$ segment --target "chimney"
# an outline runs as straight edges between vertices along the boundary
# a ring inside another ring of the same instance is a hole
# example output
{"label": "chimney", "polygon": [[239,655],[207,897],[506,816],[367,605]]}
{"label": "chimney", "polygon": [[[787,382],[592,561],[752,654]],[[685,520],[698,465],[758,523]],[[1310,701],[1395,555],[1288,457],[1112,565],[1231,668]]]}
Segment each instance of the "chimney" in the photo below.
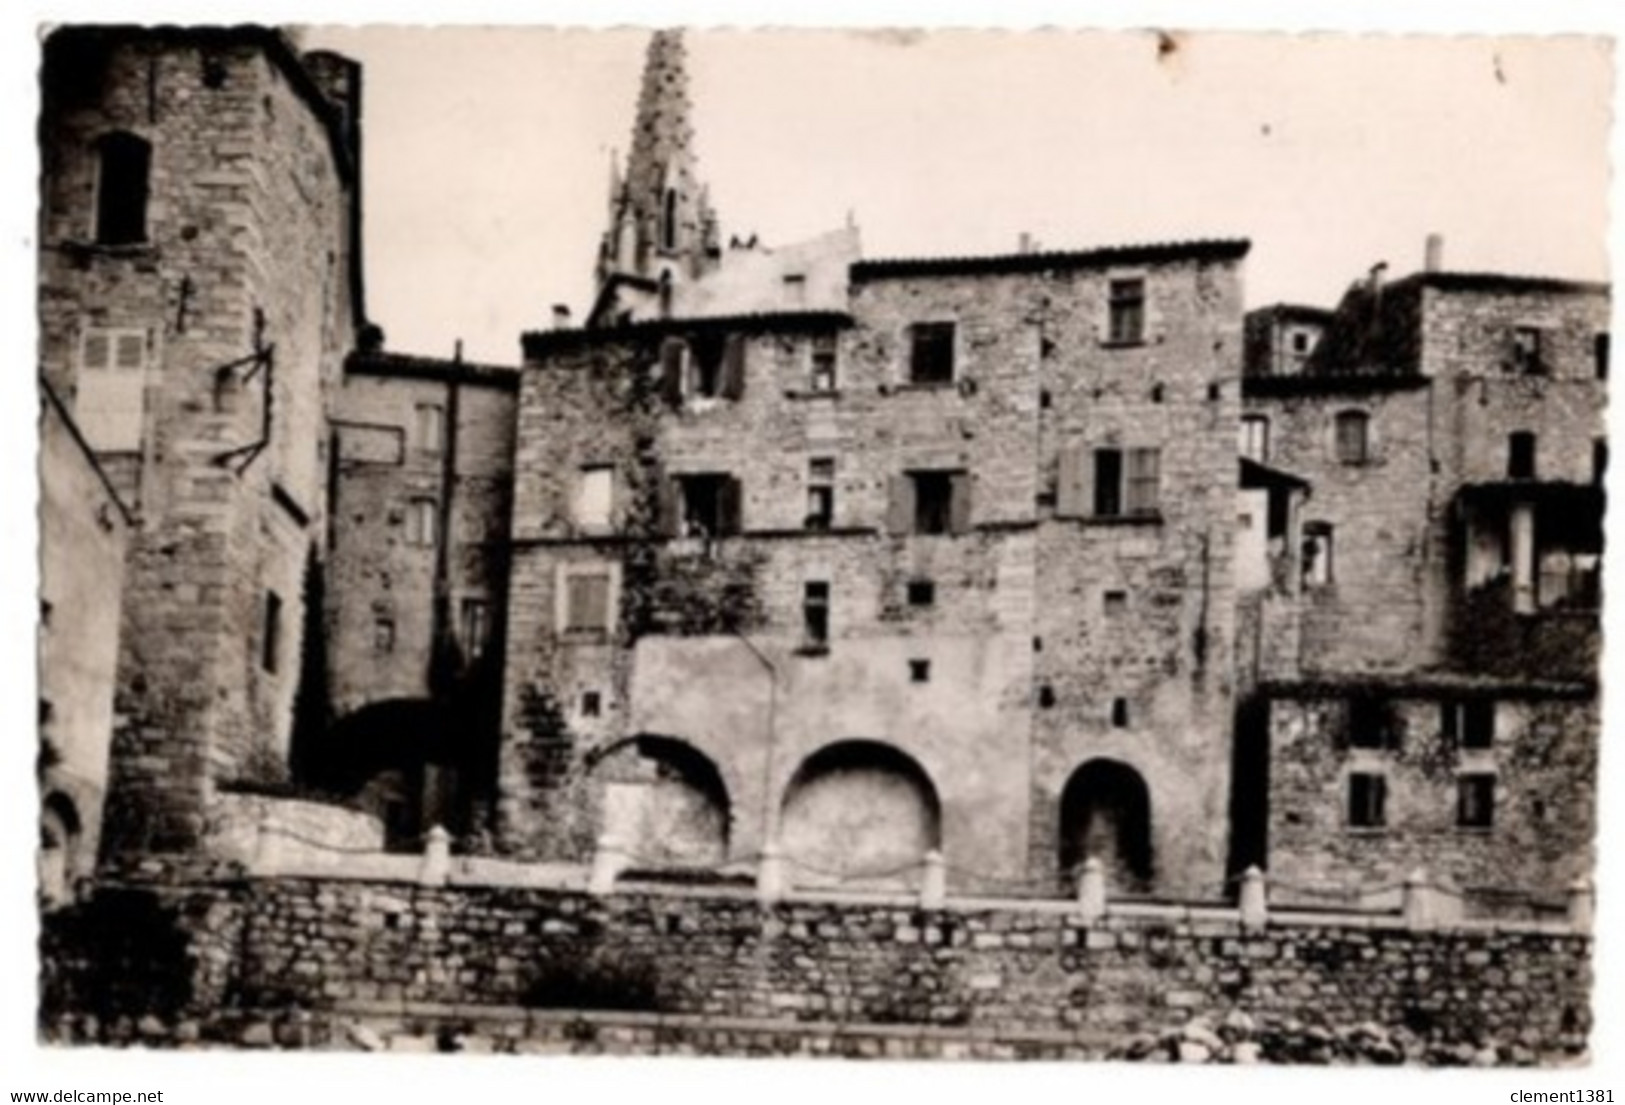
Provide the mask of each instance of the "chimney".
{"label": "chimney", "polygon": [[1429,233],[1425,241],[1424,272],[1435,273],[1443,270],[1444,237],[1437,233]]}
{"label": "chimney", "polygon": [[552,329],[559,330],[569,328],[571,320],[571,310],[567,304],[554,304],[552,308]]}
{"label": "chimney", "polygon": [[1017,253],[1024,255],[1032,253],[1034,245],[1032,236],[1029,232],[1023,231],[1019,235]]}

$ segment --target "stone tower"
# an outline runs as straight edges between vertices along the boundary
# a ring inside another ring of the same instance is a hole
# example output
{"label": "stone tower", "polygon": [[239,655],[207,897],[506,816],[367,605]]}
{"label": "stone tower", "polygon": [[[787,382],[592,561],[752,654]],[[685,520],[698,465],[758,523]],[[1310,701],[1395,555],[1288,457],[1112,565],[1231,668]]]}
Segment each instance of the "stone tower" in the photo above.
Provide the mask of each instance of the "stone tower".
{"label": "stone tower", "polygon": [[695,278],[714,266],[718,258],[717,222],[705,188],[697,179],[685,62],[687,54],[679,30],[656,31],[648,47],[628,161],[623,175],[617,164],[611,171],[608,226],[601,246],[597,275],[600,294],[611,284],[624,281],[673,286]]}

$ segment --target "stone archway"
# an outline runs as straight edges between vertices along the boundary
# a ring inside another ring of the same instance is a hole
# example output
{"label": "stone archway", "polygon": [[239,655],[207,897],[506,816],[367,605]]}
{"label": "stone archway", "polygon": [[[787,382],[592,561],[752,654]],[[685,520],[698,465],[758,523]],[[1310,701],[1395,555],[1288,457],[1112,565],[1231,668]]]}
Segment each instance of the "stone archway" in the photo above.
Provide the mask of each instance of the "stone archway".
{"label": "stone archway", "polygon": [[80,851],[83,840],[82,823],[75,805],[68,796],[56,790],[46,797],[41,808],[38,865],[40,899],[45,908],[53,908],[70,903],[73,896],[73,884],[81,862]]}
{"label": "stone archway", "polygon": [[725,784],[714,762],[685,741],[657,735],[642,735],[612,746],[591,760],[590,777],[599,789],[601,816],[600,835],[613,840],[628,851],[631,868],[717,867],[727,860],[732,805]]}
{"label": "stone archway", "polygon": [[876,886],[915,885],[919,880],[919,865],[926,852],[940,848],[940,805],[935,786],[915,759],[893,747],[876,741],[850,740],[826,746],[802,763],[788,784],[781,809],[780,838],[793,884],[807,886],[869,885]]}
{"label": "stone archway", "polygon": [[429,699],[393,699],[366,705],[340,719],[328,732],[318,752],[310,754],[303,782],[334,796],[354,799],[384,821],[389,848],[420,850],[423,834],[437,824],[460,836],[470,831],[475,797],[468,786],[472,757],[482,751],[467,738],[466,729],[444,705]]}
{"label": "stone archway", "polygon": [[1105,867],[1109,887],[1121,892],[1146,893],[1151,889],[1155,878],[1150,795],[1144,779],[1134,768],[1115,760],[1099,759],[1086,762],[1071,775],[1061,795],[1059,857],[1063,879],[1073,882],[1087,857],[1098,857]]}

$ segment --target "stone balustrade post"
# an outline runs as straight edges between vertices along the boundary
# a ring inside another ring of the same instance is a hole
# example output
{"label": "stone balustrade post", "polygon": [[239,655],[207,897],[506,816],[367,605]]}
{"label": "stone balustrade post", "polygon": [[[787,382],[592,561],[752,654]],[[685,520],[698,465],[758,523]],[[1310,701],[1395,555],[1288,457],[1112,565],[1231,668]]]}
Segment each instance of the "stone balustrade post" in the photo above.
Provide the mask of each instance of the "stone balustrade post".
{"label": "stone balustrade post", "polygon": [[1077,885],[1077,897],[1081,914],[1086,922],[1093,922],[1104,917],[1107,910],[1107,898],[1104,866],[1096,856],[1088,856],[1082,866]]}
{"label": "stone balustrade post", "polygon": [[1571,884],[1568,891],[1568,920],[1571,927],[1576,933],[1589,934],[1593,931],[1595,900],[1594,886],[1586,876],[1582,875]]}
{"label": "stone balustrade post", "polygon": [[617,879],[627,862],[626,850],[617,838],[607,832],[598,841],[593,858],[588,887],[589,893],[599,897],[612,893]]}
{"label": "stone balustrade post", "polygon": [[1244,929],[1257,930],[1265,927],[1268,915],[1267,898],[1267,881],[1265,875],[1257,865],[1248,866],[1241,878],[1239,898],[1240,920]]}
{"label": "stone balustrade post", "polygon": [[781,847],[777,841],[770,841],[763,846],[757,873],[757,895],[760,902],[767,904],[777,902],[783,898],[786,887],[785,861]]}
{"label": "stone balustrade post", "polygon": [[921,909],[941,909],[946,901],[946,866],[945,859],[941,851],[933,849],[924,855],[921,881],[919,893]]}
{"label": "stone balustrade post", "polygon": [[419,873],[419,881],[422,886],[443,886],[448,881],[450,870],[450,834],[444,827],[437,824],[430,829],[425,838],[425,846]]}
{"label": "stone balustrade post", "polygon": [[1414,930],[1431,928],[1436,918],[1432,892],[1426,872],[1420,867],[1406,876],[1403,886],[1402,909],[1404,921],[1407,927]]}
{"label": "stone balustrade post", "polygon": [[279,843],[269,806],[265,805],[259,810],[255,823],[255,832],[250,860],[251,871],[256,874],[267,875],[276,873],[281,860]]}

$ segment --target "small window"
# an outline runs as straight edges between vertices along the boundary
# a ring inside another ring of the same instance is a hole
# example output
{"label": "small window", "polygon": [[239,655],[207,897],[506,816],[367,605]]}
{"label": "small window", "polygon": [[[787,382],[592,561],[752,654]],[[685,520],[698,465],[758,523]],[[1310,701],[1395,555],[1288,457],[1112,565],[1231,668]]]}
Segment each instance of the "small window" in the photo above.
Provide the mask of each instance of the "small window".
{"label": "small window", "polygon": [[1491,699],[1474,698],[1460,701],[1447,701],[1441,704],[1441,731],[1447,742],[1458,743],[1462,749],[1487,750],[1493,748],[1495,727],[1495,702]]}
{"label": "small window", "polygon": [[954,481],[951,473],[934,471],[913,473],[915,501],[914,532],[920,534],[946,534],[952,531],[952,508]]}
{"label": "small window", "polygon": [[577,527],[589,530],[604,530],[610,528],[612,522],[614,470],[610,465],[589,465],[579,470],[572,507],[572,513]]}
{"label": "small window", "polygon": [[1457,826],[1466,829],[1488,829],[1493,827],[1496,779],[1491,773],[1462,774],[1457,780]]}
{"label": "small window", "polygon": [[1367,463],[1370,458],[1369,416],[1363,411],[1343,411],[1335,417],[1335,442],[1337,459],[1344,465],[1359,465]]}
{"label": "small window", "polygon": [[1508,365],[1509,370],[1518,375],[1539,375],[1545,372],[1542,347],[1542,333],[1540,329],[1532,327],[1516,327],[1511,333],[1511,353]]}
{"label": "small window", "polygon": [[388,653],[393,651],[395,647],[396,629],[395,623],[392,619],[384,618],[375,619],[373,637],[374,651],[378,653]]}
{"label": "small window", "polygon": [[1386,824],[1386,779],[1383,775],[1371,773],[1352,773],[1348,776],[1347,791],[1347,822],[1350,828],[1383,828]]}
{"label": "small window", "polygon": [[1390,704],[1384,699],[1369,695],[1359,695],[1348,701],[1346,738],[1348,746],[1355,749],[1378,750],[1391,749],[1395,743],[1395,720]]}
{"label": "small window", "polygon": [[601,696],[599,691],[586,691],[581,695],[580,712],[583,717],[594,718],[601,716]]}
{"label": "small window", "polygon": [[74,419],[87,442],[96,452],[133,452],[142,448],[147,358],[147,334],[144,330],[89,328],[82,333],[74,405]]}
{"label": "small window", "polygon": [[907,601],[909,606],[917,608],[932,607],[935,602],[935,588],[934,581],[927,579],[918,579],[907,582]]}
{"label": "small window", "polygon": [[1303,528],[1302,553],[1302,580],[1306,586],[1325,586],[1333,583],[1333,528],[1329,522],[1307,522]]}
{"label": "small window", "polygon": [[810,390],[815,393],[827,393],[835,391],[837,387],[837,340],[833,334],[817,335],[812,342],[810,379],[809,384]]}
{"label": "small window", "polygon": [[420,498],[411,500],[408,506],[407,525],[407,543],[415,547],[434,547],[437,541],[437,504],[434,499]]}
{"label": "small window", "polygon": [[1242,456],[1260,463],[1267,462],[1269,454],[1269,418],[1259,415],[1247,415],[1241,419],[1240,451]]}
{"label": "small window", "polygon": [[142,138],[126,132],[114,132],[103,137],[98,143],[98,171],[96,189],[96,242],[105,245],[125,245],[143,243],[148,239],[147,221],[150,181],[151,145]]}
{"label": "small window", "polygon": [[679,478],[677,482],[680,494],[680,536],[705,538],[737,534],[740,530],[740,489],[738,481],[726,474],[698,474]]}
{"label": "small window", "polygon": [[610,576],[607,571],[573,572],[566,576],[565,630],[572,632],[604,631],[608,629],[610,615],[609,604]]}
{"label": "small window", "polygon": [[1038,694],[1038,704],[1040,708],[1047,709],[1053,708],[1056,702],[1056,696],[1053,687],[1049,684],[1044,684],[1039,687]]}
{"label": "small window", "polygon": [[1600,332],[1594,336],[1594,367],[1595,377],[1600,380],[1608,379],[1610,350],[1610,336],[1608,332]]}
{"label": "small window", "polygon": [[1534,479],[1536,474],[1536,434],[1526,431],[1519,431],[1508,435],[1508,459],[1507,476],[1513,479]]}
{"label": "small window", "polygon": [[808,478],[808,502],[804,528],[811,530],[828,530],[833,524],[835,501],[835,458],[814,458],[809,461]]}
{"label": "small window", "polygon": [[461,602],[461,636],[464,653],[468,660],[477,660],[483,656],[488,645],[490,630],[490,606],[486,600],[469,598]]}
{"label": "small window", "polygon": [[1108,618],[1113,619],[1120,617],[1127,611],[1127,591],[1119,590],[1108,590],[1102,594],[1102,607],[1104,615]]}
{"label": "small window", "polygon": [[1145,329],[1145,283],[1143,279],[1110,280],[1109,289],[1109,341],[1113,344],[1135,344],[1143,342]]}
{"label": "small window", "polygon": [[930,681],[931,665],[929,659],[912,659],[908,661],[911,683],[925,683]]}
{"label": "small window", "polygon": [[1308,353],[1310,346],[1310,335],[1307,331],[1298,330],[1292,332],[1290,336],[1290,346],[1293,353],[1301,355]]}
{"label": "small window", "polygon": [[662,248],[667,251],[673,251],[677,248],[678,228],[678,194],[676,189],[668,188],[664,193],[662,210],[661,229]]}
{"label": "small window", "polygon": [[1112,728],[1127,728],[1130,720],[1129,704],[1127,698],[1117,697],[1112,700],[1110,711],[1110,717]]}
{"label": "small window", "polygon": [[275,591],[267,591],[265,595],[263,614],[261,663],[264,670],[269,673],[276,673],[279,667],[281,647],[283,604],[281,597]]}
{"label": "small window", "polygon": [[417,446],[423,453],[438,454],[444,449],[444,408],[437,404],[422,403],[416,405],[415,437]]}
{"label": "small window", "polygon": [[911,330],[910,372],[909,379],[911,384],[929,386],[952,384],[954,377],[955,324],[950,322],[917,323]]}
{"label": "small window", "polygon": [[803,617],[805,646],[816,649],[822,649],[828,646],[830,628],[830,584],[826,581],[810,581],[804,584]]}

